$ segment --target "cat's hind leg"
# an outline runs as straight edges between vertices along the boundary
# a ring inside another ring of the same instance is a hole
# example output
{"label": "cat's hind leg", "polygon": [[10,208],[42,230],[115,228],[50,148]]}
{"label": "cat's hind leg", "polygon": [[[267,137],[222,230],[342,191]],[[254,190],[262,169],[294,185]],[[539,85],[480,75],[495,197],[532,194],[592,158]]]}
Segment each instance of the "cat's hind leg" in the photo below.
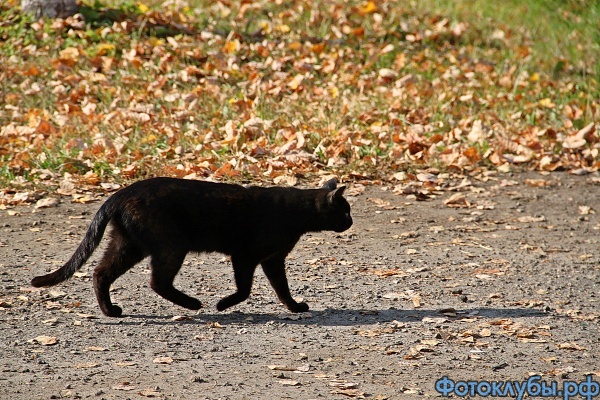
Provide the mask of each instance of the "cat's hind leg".
{"label": "cat's hind leg", "polygon": [[292,312],[305,312],[309,310],[309,306],[305,303],[298,303],[291,297],[285,270],[285,256],[277,255],[261,262],[262,267],[265,274],[276,293],[280,301]]}
{"label": "cat's hind leg", "polygon": [[111,239],[99,264],[95,269],[93,275],[93,287],[101,310],[106,316],[113,317],[120,317],[122,314],[122,310],[119,306],[112,304],[110,296],[110,287],[114,281],[137,263],[142,260],[145,256],[142,251],[133,244],[123,235],[119,229],[115,227],[112,232]]}
{"label": "cat's hind leg", "polygon": [[174,287],[173,282],[183,263],[186,253],[185,251],[177,251],[172,248],[167,251],[159,254],[153,254],[151,257],[151,264],[152,272],[150,285],[155,292],[164,298],[182,307],[193,310],[199,310],[202,306],[200,301],[187,295]]}
{"label": "cat's hind leg", "polygon": [[217,303],[217,310],[222,311],[230,307],[245,301],[250,295],[253,278],[257,263],[245,259],[241,257],[232,257],[232,262],[237,290],[235,293],[224,298]]}

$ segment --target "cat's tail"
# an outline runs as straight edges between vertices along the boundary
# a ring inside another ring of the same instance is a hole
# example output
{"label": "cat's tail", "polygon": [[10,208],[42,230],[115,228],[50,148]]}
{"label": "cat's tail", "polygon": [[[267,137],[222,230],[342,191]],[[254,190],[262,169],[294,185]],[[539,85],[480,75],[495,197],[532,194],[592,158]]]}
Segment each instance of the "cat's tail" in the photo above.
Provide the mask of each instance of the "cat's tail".
{"label": "cat's tail", "polygon": [[87,261],[99,244],[103,236],[105,229],[115,213],[114,196],[106,201],[100,208],[93,218],[83,240],[81,242],[76,250],[69,260],[59,269],[51,273],[45,275],[34,277],[30,284],[35,287],[43,287],[52,286],[67,280]]}

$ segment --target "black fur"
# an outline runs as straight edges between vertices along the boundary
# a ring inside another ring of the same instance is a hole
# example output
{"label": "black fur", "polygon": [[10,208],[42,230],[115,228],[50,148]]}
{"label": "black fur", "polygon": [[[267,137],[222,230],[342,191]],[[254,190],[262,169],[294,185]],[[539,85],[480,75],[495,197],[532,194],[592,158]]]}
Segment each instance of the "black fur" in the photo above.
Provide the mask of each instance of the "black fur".
{"label": "black fur", "polygon": [[112,317],[122,316],[122,309],[111,302],[109,291],[111,284],[120,276],[147,256],[151,257],[151,287],[161,296],[180,306],[195,310],[201,308],[201,302],[173,288],[173,281],[188,252],[220,252],[231,256],[237,288],[237,292],[222,299],[217,305],[217,310],[223,310],[248,299],[255,270],[259,263],[280,300],[292,312],[308,311],[308,304],[295,302],[290,293],[285,272],[285,259],[303,233],[327,230],[342,232],[351,226],[350,206],[343,197],[344,186],[338,188],[334,178],[318,189],[244,187],[239,185],[168,178],[154,178],[135,183],[117,192],[102,205],[94,217],[84,238],[71,258],[63,267],[49,274],[36,277],[30,282],[36,287],[55,285],[68,279],[85,263],[99,244],[108,223],[112,226],[110,242],[93,276],[93,285],[102,313]]}

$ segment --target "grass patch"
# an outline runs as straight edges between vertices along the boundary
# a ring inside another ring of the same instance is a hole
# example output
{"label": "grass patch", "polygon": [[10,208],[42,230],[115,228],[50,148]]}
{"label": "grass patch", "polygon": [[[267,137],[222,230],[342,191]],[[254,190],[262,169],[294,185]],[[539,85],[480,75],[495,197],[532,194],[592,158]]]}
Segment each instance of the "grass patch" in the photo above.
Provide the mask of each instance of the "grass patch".
{"label": "grass patch", "polygon": [[573,0],[485,2],[480,0],[391,2],[350,1],[339,3],[323,1],[280,3],[266,1],[238,4],[195,0],[183,3],[135,2],[84,3],[80,9],[86,20],[75,19],[34,21],[11,6],[0,6],[0,64],[7,66],[0,73],[4,109],[0,116],[0,173],[4,186],[16,181],[38,182],[50,169],[59,177],[68,172],[94,182],[111,181],[122,182],[162,174],[230,179],[270,180],[281,174],[311,175],[327,168],[331,173],[387,178],[399,169],[437,168],[466,171],[504,166],[508,161],[539,169],[577,168],[598,169],[598,133],[593,129],[584,136],[584,143],[568,141],[579,130],[600,119],[598,4]]}

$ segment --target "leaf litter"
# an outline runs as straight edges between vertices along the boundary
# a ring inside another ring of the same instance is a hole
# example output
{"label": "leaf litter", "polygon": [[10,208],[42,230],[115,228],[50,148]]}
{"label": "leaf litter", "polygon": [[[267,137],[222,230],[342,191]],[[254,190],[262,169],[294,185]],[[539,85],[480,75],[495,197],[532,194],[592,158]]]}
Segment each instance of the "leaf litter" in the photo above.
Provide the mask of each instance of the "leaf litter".
{"label": "leaf litter", "polygon": [[[6,114],[0,117],[4,183],[12,189],[0,192],[0,205],[37,201],[48,191],[61,193],[80,203],[97,201],[96,193],[106,194],[129,182],[152,175],[166,175],[196,179],[239,180],[290,185],[319,174],[322,170],[355,181],[404,181],[403,191],[419,201],[427,199],[447,174],[532,169],[543,172],[567,169],[578,175],[596,172],[600,166],[599,107],[596,80],[579,81],[575,74],[555,75],[539,68],[528,35],[506,31],[506,26],[490,26],[490,37],[471,24],[441,15],[422,14],[408,5],[399,14],[393,1],[367,2],[356,5],[321,2],[295,3],[288,7],[260,0],[252,5],[220,2],[202,7],[202,14],[189,5],[153,9],[141,3],[128,9],[109,9],[98,4],[87,17],[28,22],[39,41],[26,47],[25,30],[2,28],[6,39],[0,56],[4,69]],[[446,203],[454,207],[469,207],[468,201],[457,194]],[[5,5],[0,10],[8,20],[24,18]],[[306,19],[308,13],[312,21],[325,21],[323,31],[314,31]],[[112,24],[102,24],[101,18],[116,18]],[[32,187],[46,188],[32,197]],[[484,45],[492,39],[499,47]]]}

